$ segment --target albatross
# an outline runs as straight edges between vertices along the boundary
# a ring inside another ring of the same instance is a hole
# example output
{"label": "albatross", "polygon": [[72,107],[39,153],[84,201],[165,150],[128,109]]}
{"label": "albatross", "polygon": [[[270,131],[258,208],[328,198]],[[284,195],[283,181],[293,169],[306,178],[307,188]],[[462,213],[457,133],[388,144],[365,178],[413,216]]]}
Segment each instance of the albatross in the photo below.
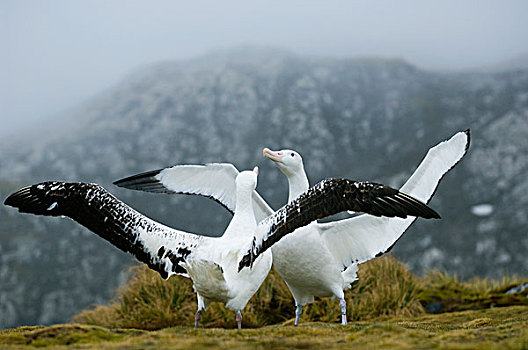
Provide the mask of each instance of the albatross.
{"label": "albatross", "polygon": [[[268,274],[272,263],[271,251],[255,250],[255,242],[267,237],[269,242],[276,240],[315,220],[347,210],[364,211],[379,215],[406,217],[410,215],[428,218],[439,218],[438,214],[425,204],[401,192],[380,184],[342,179],[330,179],[323,181],[257,224],[254,213],[252,197],[256,186],[258,167],[252,171],[243,171],[235,177],[235,204],[233,217],[222,237],[207,237],[170,228],[152,220],[123,203],[97,184],[49,181],[22,188],[7,198],[4,204],[18,208],[19,212],[50,216],[66,216],[86,227],[118,248],[135,256],[166,279],[175,274],[191,277],[197,295],[198,309],[195,315],[195,327],[197,327],[202,312],[212,302],[223,302],[228,309],[236,311],[237,327],[241,328],[242,310]],[[256,259],[251,255],[240,258],[247,250],[259,255]],[[244,263],[253,268],[240,271]],[[209,193],[217,200],[221,200],[217,193]]]}
{"label": "albatross", "polygon": [[97,184],[83,183],[46,182],[23,188],[6,198],[5,204],[18,208],[20,212],[51,216],[67,216],[94,232],[118,248],[135,256],[166,279],[175,274],[191,278],[197,295],[198,309],[195,315],[195,327],[198,327],[202,310],[206,309],[211,302],[223,302],[228,309],[236,311],[237,327],[241,328],[242,310],[268,274],[272,263],[271,252],[255,262],[254,271],[238,273],[236,264],[239,258],[240,251],[248,245],[257,226],[251,203],[252,193],[256,187],[258,167],[251,171],[244,171],[237,176],[234,185],[236,205],[232,219],[221,237],[208,237],[173,229],[152,220],[123,203]]}
{"label": "albatross", "polygon": [[[298,325],[302,311],[302,306],[313,301],[315,296],[336,296],[339,300],[343,325],[347,324],[344,292],[357,278],[358,264],[388,252],[416,219],[415,217],[389,219],[368,215],[360,215],[353,218],[323,224],[313,223],[308,227],[295,231],[293,235],[273,246],[273,263],[292,293],[296,306],[294,325]],[[232,213],[234,200],[233,182],[239,172],[234,165],[227,163],[216,163],[203,165],[178,165],[136,175],[114,182],[117,186],[149,192],[191,194],[215,198]],[[440,143],[428,151],[426,156],[415,171],[400,190],[426,202],[430,200],[444,175],[460,161],[468,149],[470,140],[470,131],[466,131],[457,133],[448,140]],[[308,188],[309,184],[300,155],[294,151],[282,151],[282,154],[276,154],[276,164],[287,177],[289,184],[289,203]],[[258,194],[253,196],[253,204],[257,221],[262,220],[273,213],[273,209]],[[269,150],[265,154],[271,154]]]}
{"label": "albatross", "polygon": [[[294,324],[298,325],[303,306],[314,301],[314,297],[323,297],[332,296],[338,298],[342,316],[342,324],[346,326],[346,302],[344,298],[344,290],[348,289],[357,278],[358,265],[388,252],[416,219],[416,217],[402,218],[377,217],[370,215],[363,215],[326,223],[314,222],[307,226],[300,228],[280,241],[256,242],[256,251],[263,244],[272,245],[273,263],[280,276],[284,279],[294,298],[296,307]],[[467,151],[470,140],[470,131],[456,133],[449,139],[430,149],[417,169],[400,190],[426,203],[431,199],[442,177],[460,161]],[[263,155],[273,161],[282,173],[287,176],[289,187],[289,203],[309,188],[309,183],[300,154],[293,150],[284,150],[275,152],[265,147]],[[255,259],[258,254],[253,254],[251,259]]]}

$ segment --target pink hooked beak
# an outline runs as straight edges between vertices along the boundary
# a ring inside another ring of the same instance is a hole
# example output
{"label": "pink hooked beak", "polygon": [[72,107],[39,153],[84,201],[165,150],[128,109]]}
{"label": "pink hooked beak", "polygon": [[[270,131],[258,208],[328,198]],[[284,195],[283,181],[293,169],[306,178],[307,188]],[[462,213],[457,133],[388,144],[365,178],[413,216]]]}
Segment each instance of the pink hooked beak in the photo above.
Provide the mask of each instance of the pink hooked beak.
{"label": "pink hooked beak", "polygon": [[275,162],[281,162],[283,158],[283,152],[279,151],[275,152],[273,151],[268,148],[264,148],[263,151],[263,156],[268,158]]}

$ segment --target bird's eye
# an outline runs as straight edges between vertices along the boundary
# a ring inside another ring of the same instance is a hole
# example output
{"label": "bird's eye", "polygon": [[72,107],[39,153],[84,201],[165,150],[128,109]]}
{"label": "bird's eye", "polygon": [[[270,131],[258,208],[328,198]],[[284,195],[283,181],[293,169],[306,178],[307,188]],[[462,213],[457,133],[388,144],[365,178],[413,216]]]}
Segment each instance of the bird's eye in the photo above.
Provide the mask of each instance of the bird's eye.
{"label": "bird's eye", "polygon": [[294,157],[295,156],[294,153],[289,154],[292,156],[290,157]]}

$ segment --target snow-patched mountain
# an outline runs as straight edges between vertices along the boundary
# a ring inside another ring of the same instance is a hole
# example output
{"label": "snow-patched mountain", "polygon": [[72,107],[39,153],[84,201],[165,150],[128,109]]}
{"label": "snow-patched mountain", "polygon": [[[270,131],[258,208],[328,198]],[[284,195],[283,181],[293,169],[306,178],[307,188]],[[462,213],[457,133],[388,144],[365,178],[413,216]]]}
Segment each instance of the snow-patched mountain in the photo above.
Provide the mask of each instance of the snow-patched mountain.
{"label": "snow-patched mountain", "polygon": [[[294,148],[304,156],[306,170],[312,183],[326,177],[343,177],[381,181],[399,187],[419,163],[428,148],[458,131],[471,128],[473,140],[468,155],[443,181],[430,205],[442,215],[442,221],[417,221],[396,245],[393,254],[409,263],[414,269],[441,268],[467,276],[475,274],[499,276],[506,272],[525,273],[527,267],[528,175],[528,70],[455,74],[426,72],[399,60],[369,59],[317,59],[305,58],[274,50],[245,48],[214,53],[188,62],[165,62],[147,67],[126,78],[122,83],[70,112],[70,127],[59,129],[57,120],[41,131],[28,130],[28,137],[16,146],[7,147],[0,153],[0,201],[17,187],[45,180],[86,181],[99,183],[137,209],[158,220],[181,229],[212,234],[223,232],[230,218],[223,208],[205,199],[136,193],[111,186],[114,180],[136,173],[180,163],[232,162],[241,170],[261,166],[258,189],[274,208],[279,208],[287,199],[287,180],[262,154],[262,148]],[[11,208],[0,207],[0,326],[63,321],[77,311],[93,303],[107,301],[116,285],[123,281],[132,259],[90,232],[67,220],[21,215]]]}

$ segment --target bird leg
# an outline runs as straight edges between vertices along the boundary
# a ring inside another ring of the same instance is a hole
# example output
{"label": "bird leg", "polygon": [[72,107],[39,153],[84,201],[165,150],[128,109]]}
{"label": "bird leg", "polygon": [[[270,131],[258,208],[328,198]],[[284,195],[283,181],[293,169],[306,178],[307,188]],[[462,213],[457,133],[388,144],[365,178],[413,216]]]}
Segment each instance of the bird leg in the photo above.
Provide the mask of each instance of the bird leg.
{"label": "bird leg", "polygon": [[199,308],[195,314],[195,328],[198,328],[199,322],[201,318],[201,311]]}
{"label": "bird leg", "polygon": [[238,329],[241,329],[242,316],[241,311],[242,310],[238,310],[236,314],[236,318],[237,324]]}
{"label": "bird leg", "polygon": [[295,317],[295,321],[294,326],[296,327],[298,326],[300,317],[302,313],[302,305],[297,304],[296,306]]}
{"label": "bird leg", "polygon": [[347,325],[346,306],[346,302],[344,298],[340,298],[339,300],[339,304],[341,309],[342,323],[343,327],[345,325]]}

